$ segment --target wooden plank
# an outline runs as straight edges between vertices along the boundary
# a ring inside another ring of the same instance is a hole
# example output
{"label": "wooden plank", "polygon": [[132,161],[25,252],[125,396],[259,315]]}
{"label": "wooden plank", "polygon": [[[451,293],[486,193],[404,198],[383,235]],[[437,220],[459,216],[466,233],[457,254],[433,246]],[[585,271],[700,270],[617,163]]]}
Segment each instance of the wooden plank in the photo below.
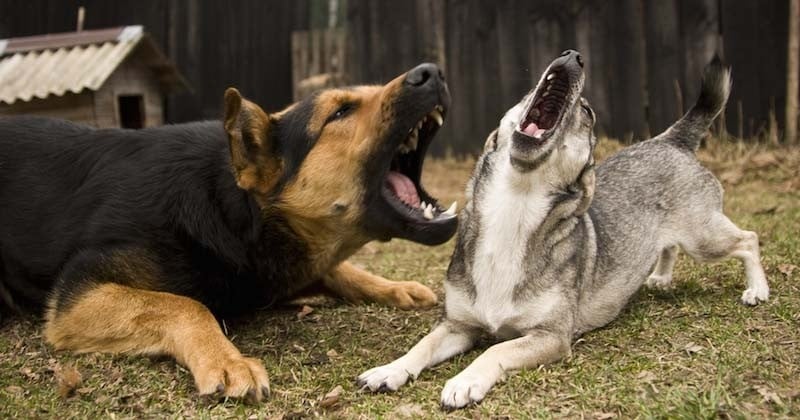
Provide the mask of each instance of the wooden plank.
{"label": "wooden plank", "polygon": [[309,31],[297,31],[292,34],[293,80],[293,95],[296,102],[312,92],[323,88],[341,86],[347,83],[343,73],[343,69],[346,51],[346,31],[339,29],[318,29]]}
{"label": "wooden plank", "polygon": [[[783,129],[783,119],[781,115],[786,103],[786,76],[788,37],[788,1],[768,1],[766,2],[758,2],[758,26],[756,24],[759,47],[754,53],[757,61],[760,65],[757,82],[761,89],[758,108],[763,113],[757,116],[767,121],[771,118],[780,124],[776,129]],[[777,136],[778,132],[771,135]]]}
{"label": "wooden plank", "polygon": [[613,136],[624,140],[635,139],[642,139],[648,137],[644,107],[646,76],[644,66],[645,61],[643,15],[642,4],[636,0],[621,0],[610,4],[608,9],[616,19],[608,19],[607,39],[610,44],[606,50],[611,53],[611,64],[613,72],[608,75],[612,94],[610,98],[611,112],[611,124],[614,129]]}
{"label": "wooden plank", "polygon": [[447,146],[441,142],[434,143],[434,152],[443,153],[449,149],[457,154],[461,154],[479,151],[488,133],[495,128],[500,117],[505,110],[498,87],[500,71],[496,25],[496,18],[492,4],[475,0],[458,1],[452,0],[447,2],[447,37],[445,42],[448,47],[446,60],[450,69],[448,79],[453,102],[448,120],[448,130],[451,134]]}
{"label": "wooden plank", "polygon": [[[776,51],[786,51],[788,22],[786,18],[788,3],[784,1],[778,2],[742,2],[731,0],[722,0],[720,4],[722,17],[723,41],[726,59],[733,69],[733,88],[726,116],[729,132],[734,127],[743,126],[743,133],[746,138],[766,134],[771,112],[781,109],[785,103],[785,75],[786,55]],[[737,107],[740,102],[745,121],[739,124]]]}
{"label": "wooden plank", "polygon": [[717,53],[722,54],[720,27],[719,4],[717,0],[678,0],[681,45],[683,49],[681,68],[683,75],[680,80],[685,112],[695,101],[699,94],[701,76],[705,67]]}
{"label": "wooden plank", "polygon": [[507,107],[512,106],[516,98],[521,98],[535,86],[536,69],[532,68],[528,51],[516,47],[527,42],[529,29],[527,24],[522,24],[527,18],[528,2],[524,0],[501,0],[497,9],[497,22],[499,82],[499,88],[502,106]]}
{"label": "wooden plank", "polygon": [[672,0],[644,1],[644,24],[646,40],[647,104],[647,119],[649,131],[653,134],[660,133],[678,119],[683,112],[679,105],[675,90],[676,82],[680,87],[682,80],[681,58],[678,13],[676,1]]}

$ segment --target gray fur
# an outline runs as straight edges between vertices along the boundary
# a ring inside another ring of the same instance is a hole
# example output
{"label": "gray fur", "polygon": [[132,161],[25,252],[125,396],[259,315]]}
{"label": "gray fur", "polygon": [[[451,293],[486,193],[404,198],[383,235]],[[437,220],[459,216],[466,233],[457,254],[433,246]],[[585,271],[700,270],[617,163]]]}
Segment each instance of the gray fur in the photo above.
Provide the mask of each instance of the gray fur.
{"label": "gray fur", "polygon": [[[535,94],[531,93],[505,115],[495,133],[491,134],[467,188],[468,202],[461,213],[458,238],[445,283],[446,317],[439,328],[398,360],[363,373],[358,380],[366,389],[394,390],[423,369],[471,347],[481,334],[489,334],[506,341],[491,347],[444,386],[442,405],[454,409],[482,399],[495,382],[508,371],[557,360],[570,352],[569,340],[612,321],[642,284],[668,287],[678,247],[697,260],[715,260],[732,256],[744,261],[748,286],[741,299],[750,306],[767,299],[769,291],[760,262],[757,235],[737,229],[722,213],[722,187],[712,174],[700,165],[693,153],[714,118],[721,112],[730,91],[730,71],[716,60],[705,71],[700,97],[690,111],[666,131],[653,139],[628,147],[594,169],[594,114],[580,95],[583,85],[583,74],[572,73],[572,83],[563,117],[544,143],[531,143],[519,133]],[[563,54],[544,74],[566,67]]]}

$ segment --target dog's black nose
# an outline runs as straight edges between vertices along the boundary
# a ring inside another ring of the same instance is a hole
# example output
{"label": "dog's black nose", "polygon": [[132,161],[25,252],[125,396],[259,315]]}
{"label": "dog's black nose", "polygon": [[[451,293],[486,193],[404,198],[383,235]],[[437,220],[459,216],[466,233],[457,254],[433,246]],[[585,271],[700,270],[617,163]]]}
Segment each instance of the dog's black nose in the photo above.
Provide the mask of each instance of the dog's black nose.
{"label": "dog's black nose", "polygon": [[416,87],[422,86],[431,81],[444,82],[444,77],[440,69],[435,64],[429,63],[424,63],[414,68],[407,73],[404,83]]}
{"label": "dog's black nose", "polygon": [[563,51],[560,56],[561,57],[566,57],[567,62],[568,61],[575,60],[576,63],[582,68],[584,65],[583,60],[579,52],[569,49],[564,51]]}

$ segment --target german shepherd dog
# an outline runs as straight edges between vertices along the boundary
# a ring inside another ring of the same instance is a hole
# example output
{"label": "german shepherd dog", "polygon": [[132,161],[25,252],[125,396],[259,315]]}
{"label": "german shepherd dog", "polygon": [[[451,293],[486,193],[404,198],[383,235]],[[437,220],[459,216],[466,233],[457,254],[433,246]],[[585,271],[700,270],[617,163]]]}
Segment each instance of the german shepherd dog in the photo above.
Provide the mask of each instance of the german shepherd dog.
{"label": "german shepherd dog", "polygon": [[231,88],[224,94],[224,120],[135,130],[95,129],[59,120],[29,117],[0,118],[0,294],[4,309],[40,309],[45,316],[44,338],[56,348],[76,351],[171,355],[190,370],[200,393],[259,401],[269,393],[268,375],[260,360],[244,357],[223,334],[215,316],[245,313],[307,293],[330,292],[352,302],[371,301],[407,309],[435,305],[436,294],[417,282],[392,282],[357,268],[345,260],[367,242],[397,237],[429,245],[441,244],[453,236],[458,225],[454,209],[443,210],[421,185],[421,171],[427,148],[447,114],[450,93],[438,67],[424,63],[383,86],[363,86],[322,91],[277,113],[269,114]]}
{"label": "german shepherd dog", "polygon": [[750,306],[768,299],[769,289],[760,260],[757,234],[739,229],[722,213],[722,187],[712,174],[698,163],[694,153],[712,122],[724,107],[730,90],[730,71],[716,60],[706,69],[699,98],[691,110],[661,135],[619,151],[595,170],[593,157],[595,113],[581,96],[584,82],[582,58],[576,51],[566,51],[546,69],[536,89],[505,114],[498,128],[489,137],[467,189],[468,203],[461,212],[458,238],[445,283],[446,318],[405,355],[391,363],[364,372],[357,381],[369,390],[396,390],[424,369],[472,348],[484,333],[502,341],[486,350],[463,371],[445,383],[440,404],[448,410],[481,401],[494,384],[508,372],[558,360],[570,354],[572,339],[614,320],[642,283],[661,288],[670,284],[678,247],[700,262],[735,257],[743,261],[748,285],[740,300]]}

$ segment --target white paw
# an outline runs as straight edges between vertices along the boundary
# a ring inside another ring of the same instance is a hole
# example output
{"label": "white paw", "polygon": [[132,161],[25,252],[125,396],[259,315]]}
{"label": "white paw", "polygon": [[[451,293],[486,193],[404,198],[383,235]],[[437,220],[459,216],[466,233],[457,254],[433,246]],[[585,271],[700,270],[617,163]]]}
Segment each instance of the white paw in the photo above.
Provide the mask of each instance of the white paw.
{"label": "white paw", "polygon": [[667,290],[671,288],[672,284],[672,279],[671,275],[661,275],[651,274],[648,278],[645,283],[646,286],[653,289],[663,290]]}
{"label": "white paw", "polygon": [[765,285],[760,287],[749,288],[744,291],[742,295],[741,300],[744,304],[752,306],[756,305],[760,302],[764,302],[768,300],[769,294],[769,287]]}
{"label": "white paw", "polygon": [[484,377],[480,375],[463,372],[448,380],[445,385],[441,395],[441,405],[443,409],[450,410],[464,407],[468,405],[482,401],[486,394],[491,388],[493,384]]}
{"label": "white paw", "polygon": [[395,391],[407,382],[410,376],[409,372],[402,367],[391,364],[382,366],[371,369],[361,374],[357,379],[357,385],[362,389],[368,389],[373,392]]}

